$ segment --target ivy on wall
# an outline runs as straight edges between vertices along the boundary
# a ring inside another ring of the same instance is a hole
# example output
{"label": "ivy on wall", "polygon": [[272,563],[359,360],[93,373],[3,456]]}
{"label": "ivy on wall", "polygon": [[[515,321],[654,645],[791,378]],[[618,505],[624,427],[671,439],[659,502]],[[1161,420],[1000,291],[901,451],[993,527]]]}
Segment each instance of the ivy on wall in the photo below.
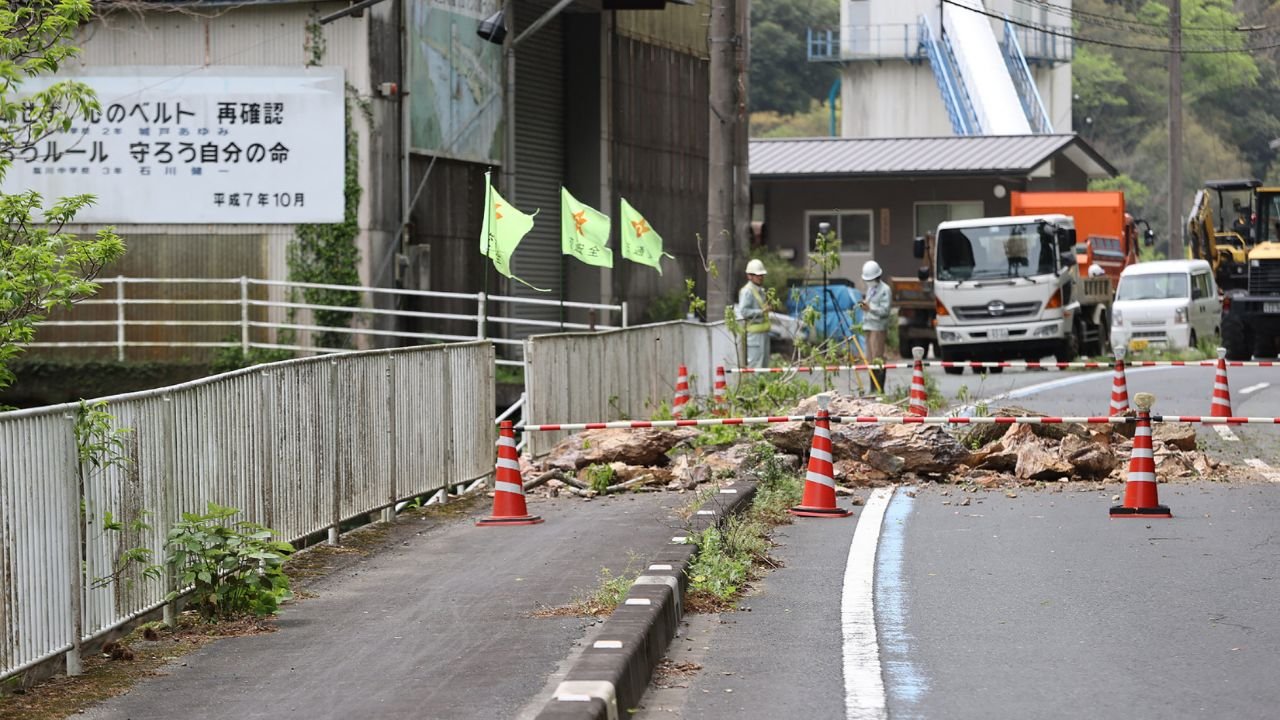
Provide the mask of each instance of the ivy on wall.
{"label": "ivy on wall", "polygon": [[[323,224],[300,224],[295,227],[295,238],[288,251],[289,276],[291,281],[332,285],[360,285],[358,270],[360,254],[355,241],[359,233],[358,210],[362,189],[359,183],[359,158],[358,138],[352,123],[352,106],[358,106],[367,123],[372,119],[368,104],[359,100],[349,85],[345,119],[344,219],[341,223]],[[361,294],[354,290],[306,288],[300,292],[306,304],[340,307],[360,307]],[[328,327],[350,327],[356,313],[340,310],[312,310],[314,325]],[[315,343],[321,347],[346,348],[352,346],[350,334],[341,332],[319,332]]]}

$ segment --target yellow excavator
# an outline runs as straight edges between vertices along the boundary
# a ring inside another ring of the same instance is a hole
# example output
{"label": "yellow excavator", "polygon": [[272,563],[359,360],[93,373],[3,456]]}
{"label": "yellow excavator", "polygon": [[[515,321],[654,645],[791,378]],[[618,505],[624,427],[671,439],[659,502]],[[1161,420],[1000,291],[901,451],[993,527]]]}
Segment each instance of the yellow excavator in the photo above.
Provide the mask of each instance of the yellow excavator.
{"label": "yellow excavator", "polygon": [[[1221,328],[1223,346],[1231,360],[1248,360],[1251,356],[1272,357],[1277,353],[1276,339],[1280,334],[1280,187],[1266,186],[1257,179],[1209,181],[1195,196],[1188,220],[1188,239],[1193,258],[1208,260],[1213,268],[1218,285],[1224,294]],[[1217,223],[1212,206],[1214,198],[1217,202]]]}

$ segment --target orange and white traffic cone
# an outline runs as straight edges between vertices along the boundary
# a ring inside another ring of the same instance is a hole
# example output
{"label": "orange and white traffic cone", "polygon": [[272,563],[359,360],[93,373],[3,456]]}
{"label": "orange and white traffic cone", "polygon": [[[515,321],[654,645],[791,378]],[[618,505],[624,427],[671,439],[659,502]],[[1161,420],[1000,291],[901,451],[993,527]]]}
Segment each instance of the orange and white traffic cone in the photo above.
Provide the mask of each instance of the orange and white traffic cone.
{"label": "orange and white traffic cone", "polygon": [[827,518],[848,517],[853,511],[837,507],[836,498],[829,417],[828,411],[829,399],[824,393],[818,397],[819,408],[815,417],[815,428],[801,504],[790,509],[790,513],[797,516]]}
{"label": "orange and white traffic cone", "polygon": [[727,387],[724,368],[723,366],[717,366],[714,383],[714,395],[713,400],[717,415],[724,412],[727,401],[726,395]]}
{"label": "orange and white traffic cone", "polygon": [[502,421],[500,426],[493,512],[491,516],[476,521],[476,526],[519,525],[529,525],[544,522],[541,517],[528,515],[512,421]]}
{"label": "orange and white traffic cone", "polygon": [[1155,397],[1149,393],[1136,393],[1134,401],[1137,411],[1137,420],[1123,504],[1110,508],[1110,517],[1171,518],[1172,514],[1168,507],[1159,504],[1151,432],[1150,410]]}
{"label": "orange and white traffic cone", "polygon": [[1108,416],[1122,415],[1129,410],[1129,405],[1124,360],[1126,349],[1122,346],[1115,349],[1115,366],[1110,405]]}
{"label": "orange and white traffic cone", "polygon": [[1225,348],[1218,348],[1218,358],[1213,388],[1211,410],[1210,417],[1229,417],[1233,415],[1225,360],[1226,352]]}
{"label": "orange and white traffic cone", "polygon": [[685,365],[681,364],[678,369],[678,376],[672,406],[672,415],[677,417],[681,415],[686,405],[689,401],[689,390],[687,370]]}
{"label": "orange and white traffic cone", "polygon": [[922,360],[924,355],[924,349],[920,347],[913,347],[912,352],[914,360],[914,364],[909,396],[908,415],[928,416],[928,404],[927,391],[924,380]]}

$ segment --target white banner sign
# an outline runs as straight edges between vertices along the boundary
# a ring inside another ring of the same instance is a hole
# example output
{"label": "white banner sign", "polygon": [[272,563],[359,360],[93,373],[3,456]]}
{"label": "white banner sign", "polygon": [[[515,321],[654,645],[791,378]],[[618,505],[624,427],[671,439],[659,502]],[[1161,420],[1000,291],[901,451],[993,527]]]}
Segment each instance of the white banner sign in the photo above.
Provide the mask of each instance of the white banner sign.
{"label": "white banner sign", "polygon": [[[111,223],[322,223],[343,221],[345,152],[344,77],[342,68],[245,67],[223,66],[202,68],[170,67],[117,67],[88,70],[72,77],[94,88],[102,110],[92,120],[77,120],[70,132],[53,134],[32,146],[13,150],[13,164],[0,187],[6,193],[37,190],[48,205],[60,197],[88,193],[98,197],[94,205],[80,212],[75,221],[94,224]],[[23,92],[42,89],[61,77],[40,77],[24,81]]]}

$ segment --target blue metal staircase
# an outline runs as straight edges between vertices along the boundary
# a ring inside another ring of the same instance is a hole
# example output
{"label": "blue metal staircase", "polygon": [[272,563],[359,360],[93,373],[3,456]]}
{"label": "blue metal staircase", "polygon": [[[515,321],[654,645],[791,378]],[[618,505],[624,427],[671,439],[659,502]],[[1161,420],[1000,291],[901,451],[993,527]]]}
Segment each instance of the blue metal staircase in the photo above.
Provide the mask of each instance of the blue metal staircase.
{"label": "blue metal staircase", "polygon": [[978,115],[957,66],[949,40],[945,35],[934,33],[927,16],[921,15],[919,19],[919,41],[926,53],[943,98],[954,134],[959,135],[977,135],[982,133]]}
{"label": "blue metal staircase", "polygon": [[1012,24],[1006,21],[1004,25],[1004,41],[1002,45],[1005,62],[1027,118],[1033,132],[1039,134],[1053,134],[1053,128],[1037,86],[1031,73]]}

